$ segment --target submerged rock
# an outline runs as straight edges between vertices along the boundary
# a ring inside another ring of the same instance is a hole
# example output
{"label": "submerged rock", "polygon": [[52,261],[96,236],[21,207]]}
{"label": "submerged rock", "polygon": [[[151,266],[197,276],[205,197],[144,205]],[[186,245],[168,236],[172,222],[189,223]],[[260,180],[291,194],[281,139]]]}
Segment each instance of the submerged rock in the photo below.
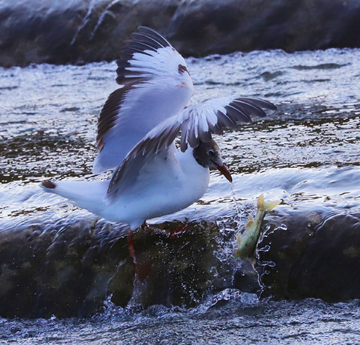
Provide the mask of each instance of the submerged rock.
{"label": "submerged rock", "polygon": [[349,1],[333,0],[329,2],[315,2],[288,0],[273,2],[254,0],[245,2],[233,0],[222,1],[134,0],[119,1],[115,0],[81,0],[56,2],[48,0],[27,1],[23,0],[6,0],[0,3],[0,65],[7,67],[15,65],[25,66],[31,63],[82,63],[86,62],[117,59],[125,40],[140,25],[152,27],[169,38],[176,48],[187,56],[203,56],[211,54],[225,54],[237,51],[245,51],[269,49],[283,49],[287,51],[323,49],[334,47],[360,47],[360,39],[357,33],[360,27],[358,19],[360,11],[360,5],[356,0]]}
{"label": "submerged rock", "polygon": [[309,296],[325,299],[326,301],[333,302],[360,298],[360,278],[358,272],[360,261],[360,214],[340,214],[329,218],[317,227],[313,240],[309,244],[304,254],[293,266],[289,274],[288,291],[290,298],[303,298]]}
{"label": "submerged rock", "polygon": [[[160,231],[161,226],[153,227],[134,233],[134,244],[137,261],[135,269],[129,253],[126,235],[129,229],[126,225],[116,225],[93,217],[80,219],[72,219],[66,218],[55,221],[34,220],[5,225],[0,232],[0,317],[49,317],[54,314],[58,317],[87,316],[99,311],[103,306],[104,300],[110,295],[113,303],[124,307],[128,305],[143,308],[153,304],[176,305],[189,307],[196,305],[210,288],[216,288],[217,283],[213,272],[224,270],[226,265],[221,263],[214,255],[217,244],[215,240],[218,230],[215,224],[200,224],[192,223],[186,224],[187,229],[181,236],[174,238],[170,230]],[[162,224],[167,229],[176,228],[180,223]]]}
{"label": "submerged rock", "polygon": [[[197,222],[182,224],[177,222],[154,225],[133,234],[137,263],[135,267],[128,251],[127,237],[128,227],[107,222],[92,216],[76,216],[33,220],[2,222],[0,234],[0,317],[56,317],[88,316],[102,310],[105,300],[109,297],[114,304],[122,307],[143,308],[156,304],[169,306],[194,307],[210,293],[229,288],[236,288],[245,292],[259,293],[263,296],[272,296],[278,299],[294,299],[314,297],[330,301],[341,301],[360,297],[360,280],[356,278],[357,268],[360,263],[359,215],[334,214],[331,208],[310,206],[293,209],[287,206],[280,206],[267,217],[263,229],[265,233],[258,246],[257,261],[254,267],[251,259],[240,262],[237,258],[218,256],[219,252],[224,251],[219,240],[219,228],[215,223]],[[174,235],[174,230],[185,225],[186,229],[180,236]]]}
{"label": "submerged rock", "polygon": [[[111,260],[111,253],[110,248],[117,239],[122,229],[97,225],[94,219],[68,223],[64,220],[55,221],[53,225],[35,220],[14,225],[0,232],[0,259],[1,265],[0,288],[0,315],[7,317],[17,316],[22,317],[48,317],[54,314],[61,317],[77,315],[87,306],[87,300],[90,294],[92,304],[100,300],[101,305],[107,291],[103,286],[107,275],[109,280],[114,273],[119,261],[115,263]],[[127,258],[126,252],[119,251],[116,259],[123,260]]]}
{"label": "submerged rock", "polygon": [[258,252],[259,256],[258,269],[263,272],[262,281],[265,286],[264,295],[269,295],[279,299],[299,299],[311,297],[320,298],[329,302],[335,302],[360,298],[360,280],[357,274],[357,269],[360,264],[360,214],[334,214],[331,208],[304,206],[294,210],[286,209],[268,219],[268,233],[259,244],[259,248],[268,248],[268,250]]}

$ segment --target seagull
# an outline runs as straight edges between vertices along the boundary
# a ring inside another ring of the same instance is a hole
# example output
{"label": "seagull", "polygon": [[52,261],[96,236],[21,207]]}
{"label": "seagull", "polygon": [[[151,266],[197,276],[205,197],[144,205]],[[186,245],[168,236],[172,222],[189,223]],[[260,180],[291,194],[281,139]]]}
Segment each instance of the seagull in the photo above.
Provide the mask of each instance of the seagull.
{"label": "seagull", "polygon": [[[111,180],[94,182],[84,181],[43,181],[41,187],[47,192],[56,194],[68,199],[74,204],[110,221],[130,224],[130,232],[144,224],[146,220],[176,212],[189,206],[201,198],[208,188],[210,176],[208,168],[216,168],[232,183],[232,178],[222,160],[219,147],[212,138],[212,134],[222,135],[225,127],[235,127],[241,122],[251,122],[251,116],[265,117],[264,109],[276,110],[276,106],[266,100],[250,97],[223,97],[207,100],[199,104],[185,107],[194,92],[193,84],[185,60],[171,45],[167,40],[154,30],[146,27],[139,27],[123,51],[117,63],[117,83],[123,86],[111,93],[102,109],[98,122],[98,129],[96,141],[98,153],[93,166],[93,173],[98,174],[113,168],[113,174]],[[178,149],[174,142],[181,132]]]}

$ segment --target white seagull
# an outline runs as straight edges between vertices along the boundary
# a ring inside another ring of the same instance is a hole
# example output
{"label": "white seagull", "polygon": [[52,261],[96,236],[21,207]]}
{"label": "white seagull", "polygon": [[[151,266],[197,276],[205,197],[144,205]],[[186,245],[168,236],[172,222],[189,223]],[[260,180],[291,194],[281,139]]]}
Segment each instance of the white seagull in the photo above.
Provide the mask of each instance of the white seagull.
{"label": "white seagull", "polygon": [[[121,59],[117,61],[117,83],[124,86],[111,93],[101,112],[98,124],[97,145],[99,152],[94,162],[93,173],[100,173],[109,169],[115,169],[111,180],[95,182],[77,181],[42,182],[41,186],[47,192],[54,193],[68,199],[74,204],[106,219],[115,222],[129,223],[131,232],[149,219],[176,212],[189,206],[203,196],[209,185],[209,168],[217,167],[231,183],[231,176],[223,163],[218,146],[212,139],[212,134],[223,134],[224,127],[234,127],[240,122],[250,122],[253,115],[263,117],[265,113],[262,108],[277,109],[272,103],[257,98],[241,97],[235,99],[228,97],[215,98],[193,106],[185,107],[193,93],[193,84],[184,59],[170,44],[166,39],[150,28],[139,27],[125,49]],[[175,139],[181,131],[180,150],[176,150]]]}

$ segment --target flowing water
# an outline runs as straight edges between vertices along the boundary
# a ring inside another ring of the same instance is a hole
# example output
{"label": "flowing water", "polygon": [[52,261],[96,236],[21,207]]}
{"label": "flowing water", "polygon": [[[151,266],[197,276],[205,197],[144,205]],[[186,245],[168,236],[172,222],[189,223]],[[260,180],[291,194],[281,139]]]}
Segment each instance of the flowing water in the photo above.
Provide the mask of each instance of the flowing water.
{"label": "flowing water", "polygon": [[[242,126],[217,139],[234,180],[233,187],[214,170],[208,192],[200,201],[187,209],[155,221],[187,218],[224,221],[224,231],[234,231],[231,221],[240,211],[240,219],[236,221],[237,226],[243,226],[248,215],[256,211],[256,199],[263,192],[266,199],[281,199],[283,204],[294,208],[300,205],[325,205],[333,213],[359,212],[360,179],[359,156],[360,96],[360,49],[330,49],[325,51],[286,53],[282,51],[256,51],[248,54],[236,53],[224,56],[212,56],[200,59],[188,58],[187,63],[195,85],[196,93],[190,102],[195,103],[209,98],[227,95],[236,96],[241,95],[262,97],[276,104],[279,109],[263,120]],[[87,217],[87,212],[75,208],[57,196],[43,193],[37,185],[45,178],[57,180],[67,178],[93,180],[106,178],[106,174],[98,176],[91,174],[92,162],[96,154],[94,145],[97,117],[109,93],[116,89],[115,76],[116,64],[113,62],[71,66],[34,65],[24,68],[0,69],[0,207],[2,228],[35,217],[39,219],[62,218],[72,214]],[[199,344],[267,343],[273,344],[360,344],[359,301],[330,304],[311,299],[295,302],[259,300],[255,295],[232,290],[225,290],[218,293],[213,292],[194,309],[169,308],[154,306],[141,312],[116,307],[109,302],[104,305],[104,312],[89,319],[57,319],[15,320],[0,319],[0,343],[29,344],[51,343],[56,344]],[[229,244],[221,254],[226,259],[232,252],[233,244]],[[233,200],[232,187],[238,206],[237,212]]]}
{"label": "flowing water", "polygon": [[67,319],[59,320],[55,318],[30,320],[10,320],[0,319],[1,337],[0,343],[7,344],[139,344],[285,344],[359,344],[360,322],[359,301],[354,301],[346,303],[328,304],[321,301],[310,299],[298,302],[279,302],[259,301],[251,294],[240,294],[235,291],[225,291],[218,295],[214,296],[198,308],[186,311],[178,308],[169,309],[159,306],[150,307],[148,310],[135,314],[123,309],[109,305],[104,313],[97,315],[91,319]]}

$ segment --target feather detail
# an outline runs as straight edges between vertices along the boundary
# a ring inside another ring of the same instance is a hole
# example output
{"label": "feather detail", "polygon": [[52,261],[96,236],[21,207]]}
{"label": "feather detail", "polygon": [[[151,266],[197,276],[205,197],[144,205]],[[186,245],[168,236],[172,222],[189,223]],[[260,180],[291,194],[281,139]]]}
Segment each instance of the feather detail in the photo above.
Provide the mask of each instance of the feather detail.
{"label": "feather detail", "polygon": [[93,172],[98,173],[119,166],[130,150],[151,130],[164,120],[173,116],[183,109],[192,95],[193,91],[193,85],[184,59],[170,44],[167,40],[150,28],[139,27],[137,32],[132,35],[132,39],[124,49],[118,62],[117,82],[124,86],[111,94],[105,104],[101,112],[98,124],[98,132],[96,142],[99,152],[94,162]]}
{"label": "feather detail", "polygon": [[[108,188],[107,197],[109,200],[113,200],[138,178],[139,172],[146,164],[151,163],[159,154],[166,156],[173,154],[171,148],[176,137],[181,131],[180,148],[182,152],[186,151],[189,145],[193,148],[197,147],[200,141],[211,141],[213,134],[222,134],[225,127],[235,127],[240,122],[247,122],[252,121],[249,113],[262,115],[265,114],[259,106],[259,104],[264,104],[268,107],[277,108],[269,102],[263,100],[252,98],[250,103],[246,102],[248,98],[242,97],[234,99],[225,97],[208,100],[195,106],[188,107],[178,114],[163,121],[146,135],[129,153],[119,167],[115,171]],[[240,103],[243,108],[238,108]]]}

